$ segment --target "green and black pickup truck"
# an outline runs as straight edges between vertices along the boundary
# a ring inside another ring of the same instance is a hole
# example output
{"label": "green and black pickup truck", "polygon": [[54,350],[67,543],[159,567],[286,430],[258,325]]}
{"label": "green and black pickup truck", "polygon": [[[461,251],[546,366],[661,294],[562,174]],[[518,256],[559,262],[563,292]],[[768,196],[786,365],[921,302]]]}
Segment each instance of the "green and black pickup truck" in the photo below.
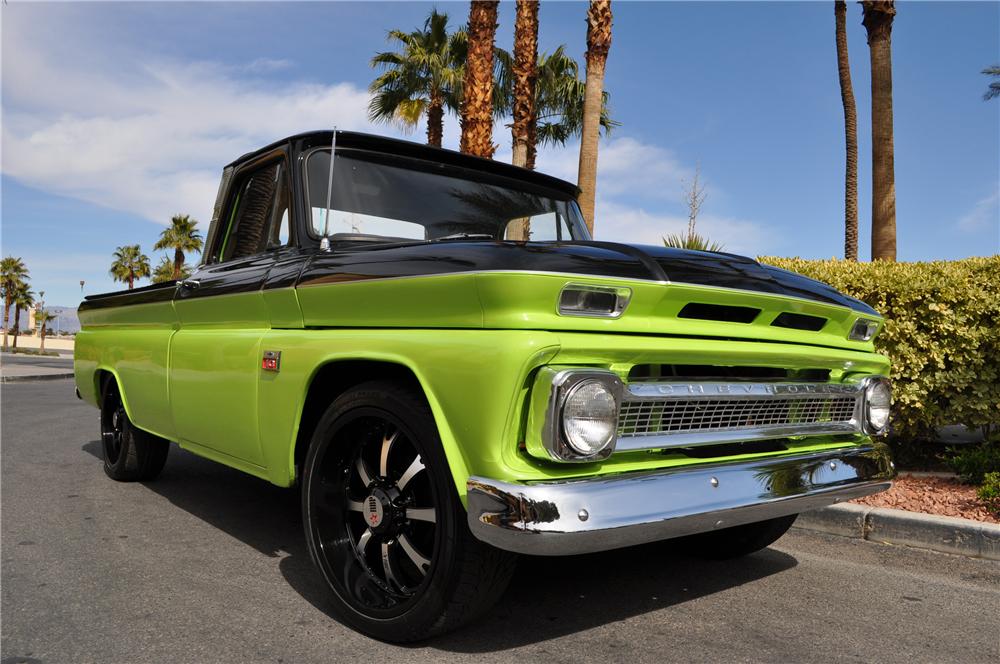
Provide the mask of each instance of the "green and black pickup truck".
{"label": "green and black pickup truck", "polygon": [[100,409],[105,472],[116,481],[153,480],[164,466],[170,443],[283,487],[300,486],[306,542],[342,621],[377,638],[405,642],[449,630],[487,610],[514,572],[515,554],[562,555],[605,550],[675,537],[689,551],[718,558],[734,558],[765,547],[786,532],[797,513],[887,489],[895,472],[887,447],[877,439],[889,425],[888,359],[874,351],[872,340],[884,322],[872,308],[821,283],[740,256],[591,240],[578,208],[576,186],[543,174],[428,146],[352,132],[322,131],[292,136],[239,158],[224,169],[201,264],[186,280],[90,297],[81,304],[75,359],[77,394]]}

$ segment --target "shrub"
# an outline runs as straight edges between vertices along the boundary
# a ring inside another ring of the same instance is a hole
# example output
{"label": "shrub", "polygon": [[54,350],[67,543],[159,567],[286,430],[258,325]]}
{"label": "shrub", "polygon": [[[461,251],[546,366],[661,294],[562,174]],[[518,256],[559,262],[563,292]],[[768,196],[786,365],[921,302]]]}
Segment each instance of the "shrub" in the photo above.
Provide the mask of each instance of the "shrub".
{"label": "shrub", "polygon": [[760,261],[791,270],[827,283],[875,308],[887,321],[874,343],[877,351],[887,354],[893,363],[893,433],[908,441],[927,436],[939,425],[958,424],[981,428],[988,433],[1000,425],[1000,255],[995,257],[921,263],[863,262],[762,257]]}
{"label": "shrub", "polygon": [[977,490],[977,496],[986,506],[989,510],[1000,517],[1000,472],[992,472],[985,475],[982,485]]}
{"label": "shrub", "polygon": [[945,462],[959,477],[963,482],[974,484],[981,484],[985,475],[1000,473],[1000,445],[987,443],[975,446],[969,445],[962,448],[953,448],[949,457],[945,458]]}

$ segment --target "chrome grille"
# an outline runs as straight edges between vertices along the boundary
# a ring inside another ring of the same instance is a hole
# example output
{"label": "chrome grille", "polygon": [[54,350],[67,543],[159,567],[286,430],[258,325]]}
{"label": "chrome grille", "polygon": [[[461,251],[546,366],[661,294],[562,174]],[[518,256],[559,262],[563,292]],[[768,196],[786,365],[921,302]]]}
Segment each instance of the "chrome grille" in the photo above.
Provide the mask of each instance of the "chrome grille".
{"label": "chrome grille", "polygon": [[860,430],[857,414],[862,393],[857,385],[821,383],[715,383],[638,382],[626,386],[619,414],[617,450],[622,451],[686,447],[792,436],[855,433]]}
{"label": "chrome grille", "polygon": [[708,400],[704,399],[656,401],[627,401],[623,403],[619,419],[618,433],[621,437],[655,435],[677,432],[713,430],[727,430],[736,428],[851,421],[855,407],[855,397],[814,397],[755,399],[726,399]]}

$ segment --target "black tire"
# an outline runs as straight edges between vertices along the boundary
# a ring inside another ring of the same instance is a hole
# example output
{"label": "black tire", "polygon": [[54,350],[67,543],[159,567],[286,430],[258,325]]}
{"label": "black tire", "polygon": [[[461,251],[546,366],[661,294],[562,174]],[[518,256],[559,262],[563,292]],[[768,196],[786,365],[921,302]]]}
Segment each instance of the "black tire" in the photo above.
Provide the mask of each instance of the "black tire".
{"label": "black tire", "polygon": [[723,529],[682,538],[678,542],[680,550],[690,555],[713,560],[724,560],[742,557],[766,548],[784,535],[794,522],[797,515],[792,515]]}
{"label": "black tire", "polygon": [[153,480],[159,475],[165,464],[169,450],[169,441],[139,429],[132,424],[125,410],[117,382],[114,378],[107,379],[102,392],[101,411],[101,438],[105,473],[112,479],[125,482]]}
{"label": "black tire", "polygon": [[372,381],[351,389],[334,400],[317,425],[302,470],[302,507],[305,535],[310,555],[333,595],[333,613],[348,626],[377,639],[398,643],[415,641],[450,631],[482,615],[501,595],[513,573],[516,556],[480,542],[472,536],[431,413],[421,396],[393,381]]}

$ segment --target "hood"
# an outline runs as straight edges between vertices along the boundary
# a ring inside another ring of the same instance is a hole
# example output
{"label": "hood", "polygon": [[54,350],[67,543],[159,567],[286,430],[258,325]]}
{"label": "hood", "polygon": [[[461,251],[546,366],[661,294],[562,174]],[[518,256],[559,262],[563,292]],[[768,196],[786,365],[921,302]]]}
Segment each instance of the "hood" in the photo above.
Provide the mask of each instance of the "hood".
{"label": "hood", "polygon": [[529,243],[448,241],[444,242],[397,245],[383,245],[338,251],[315,256],[299,276],[298,285],[307,286],[332,283],[471,272],[498,272],[513,271],[575,274],[715,287],[788,296],[846,307],[865,314],[878,315],[870,306],[821,282],[735,254],[696,251],[648,245],[634,245],[605,242]]}

